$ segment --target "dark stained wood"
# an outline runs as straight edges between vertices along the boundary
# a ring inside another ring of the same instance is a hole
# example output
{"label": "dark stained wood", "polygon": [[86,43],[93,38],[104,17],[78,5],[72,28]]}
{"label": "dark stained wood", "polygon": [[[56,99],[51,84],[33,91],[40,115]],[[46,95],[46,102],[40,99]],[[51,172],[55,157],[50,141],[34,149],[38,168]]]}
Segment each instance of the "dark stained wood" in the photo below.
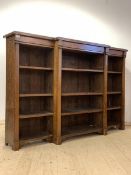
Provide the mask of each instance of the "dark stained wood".
{"label": "dark stained wood", "polygon": [[78,92],[74,93],[62,93],[62,96],[90,96],[90,95],[92,96],[95,95],[93,96],[98,95],[103,95],[103,93],[95,92]]}
{"label": "dark stained wood", "polygon": [[26,114],[20,115],[20,119],[31,118],[41,117],[48,116],[52,116],[53,114],[53,113],[45,111],[44,113],[37,113],[33,114],[35,113],[31,114]]}
{"label": "dark stained wood", "polygon": [[49,71],[54,69],[51,68],[46,68],[42,67],[28,66],[19,66],[20,69],[27,69],[38,70]]}
{"label": "dark stained wood", "polygon": [[114,74],[109,74],[108,77],[108,92],[117,92],[122,90],[122,75],[116,74],[112,75]]}
{"label": "dark stained wood", "polygon": [[23,94],[40,94],[38,93],[45,94],[51,94],[53,90],[52,82],[53,80],[53,72],[49,72],[45,71],[41,73],[40,71],[35,71],[22,69],[21,71],[20,69],[20,93]]}
{"label": "dark stained wood", "polygon": [[58,41],[58,45],[63,48],[74,50],[83,51],[94,53],[104,53],[104,47],[110,47],[106,45],[93,43],[82,41],[71,39],[63,38],[59,37],[55,39],[59,40]]}
{"label": "dark stained wood", "polygon": [[49,96],[53,96],[53,94],[48,93],[44,94],[40,93],[41,94],[20,94],[20,97],[36,97]]}
{"label": "dark stained wood", "polygon": [[47,39],[42,39],[36,38],[25,36],[20,35],[16,35],[15,38],[16,43],[23,44],[29,44],[33,46],[33,45],[36,46],[43,46],[49,48],[47,47],[52,48],[54,47],[54,43],[51,41]]}
{"label": "dark stained wood", "polygon": [[108,93],[107,100],[107,107],[110,107],[108,108],[116,106],[121,106],[121,101],[122,97],[121,94],[111,94],[109,95]]}
{"label": "dark stained wood", "polygon": [[117,129],[119,125],[120,128],[121,116],[120,118],[121,114],[121,109],[117,109],[115,110],[108,110],[107,117],[108,121],[107,119],[108,128],[113,127],[111,126],[115,126]]}
{"label": "dark stained wood", "polygon": [[104,88],[103,89],[104,94],[103,101],[103,134],[106,135],[107,133],[107,83],[108,79],[107,75],[108,67],[108,61],[107,48],[106,51],[104,58],[104,73],[103,80],[104,78],[103,82],[104,80],[103,85]]}
{"label": "dark stained wood", "polygon": [[62,141],[64,141],[73,137],[84,135],[86,135],[92,133],[99,133],[100,132],[100,128],[98,127],[86,127],[88,126],[79,127],[78,125],[77,129],[76,127],[69,129],[71,130],[67,129],[69,130],[64,130],[62,138]]}
{"label": "dark stained wood", "polygon": [[50,133],[50,135],[47,133],[42,134],[44,133],[41,134],[43,135],[39,135],[35,137],[29,138],[31,137],[27,138],[29,137],[25,138],[23,138],[20,140],[20,144],[21,146],[27,144],[35,142],[39,142],[45,140],[47,140],[53,137],[52,136]]}
{"label": "dark stained wood", "polygon": [[54,39],[55,41],[55,38],[46,36],[38,35],[39,34],[34,34],[23,32],[18,31],[14,31],[12,32],[7,34],[2,37],[6,38],[17,35],[27,36],[30,37],[43,39],[52,40]]}
{"label": "dark stained wood", "polygon": [[[62,117],[61,121],[62,125],[62,129],[67,130],[66,137],[62,130],[62,133],[62,141],[64,137],[69,138],[73,136],[85,134],[92,132],[93,132],[93,127],[96,128],[96,125],[99,126],[98,129],[100,133],[102,129],[102,111],[103,111],[102,106],[102,96],[98,95],[100,94],[104,95],[103,94],[103,84],[104,62],[104,56],[100,54],[93,54],[86,52],[79,52],[74,50],[69,50],[65,49],[65,46],[61,46],[64,48],[62,54],[62,97],[61,101],[62,107]],[[83,131],[83,127],[87,121],[87,127],[85,131]],[[92,125],[92,130],[88,130],[89,124]],[[90,119],[88,116],[90,113]],[[71,130],[71,133],[67,132]],[[100,115],[97,114],[101,113]],[[71,129],[74,128],[73,130]]]}
{"label": "dark stained wood", "polygon": [[[102,129],[102,113],[100,112],[98,113],[91,113],[80,115],[82,114],[74,115],[73,114],[67,117],[65,116],[61,117],[63,118],[62,123],[62,140],[76,136],[83,135],[90,133],[97,132],[101,133]],[[68,121],[67,123],[67,119],[69,119]]]}
{"label": "dark stained wood", "polygon": [[60,115],[64,116],[68,116],[76,114],[82,114],[95,113],[102,112],[102,109],[77,109],[75,110],[67,110],[66,112],[62,112],[62,114]]}
{"label": "dark stained wood", "polygon": [[67,68],[62,68],[62,71],[66,71],[77,72],[97,72],[95,73],[103,72],[103,70],[99,70],[95,69],[97,70],[93,69],[81,69]]}
{"label": "dark stained wood", "polygon": [[125,127],[124,120],[125,122],[125,111],[124,113],[125,107],[125,68],[125,58],[127,50],[123,49],[111,48],[110,47],[109,52],[108,61],[109,59],[108,68],[108,101],[107,105],[108,109],[108,116],[107,114],[108,120],[108,127],[109,129],[112,125],[115,126],[120,129],[124,129]]}
{"label": "dark stained wood", "polygon": [[124,55],[122,67],[122,94],[121,103],[122,111],[121,112],[122,114],[120,126],[120,129],[125,129],[125,64],[126,52],[124,52]]}
{"label": "dark stained wood", "polygon": [[111,47],[107,45],[100,44],[58,37],[58,38],[47,37],[43,36],[20,32],[13,32],[6,35],[6,60],[6,115],[5,138],[5,145],[11,145],[13,150],[18,150],[22,145],[30,143],[44,140],[58,144],[65,140],[76,136],[85,135],[91,133],[96,133],[107,134],[107,129],[114,128],[124,129],[125,97],[125,59],[127,50],[118,48]]}
{"label": "dark stained wood", "polygon": [[15,42],[28,45],[40,46],[49,47],[54,47],[54,42],[53,42],[55,39],[56,38],[44,36],[33,34],[26,33],[17,31],[13,31],[15,32],[12,32],[4,36],[4,37],[8,38],[12,36],[14,36]]}
{"label": "dark stained wood", "polygon": [[12,37],[6,40],[6,48],[7,46],[6,55],[6,112],[5,136],[5,144],[7,144],[11,145],[13,150],[18,150],[19,148],[19,68],[18,70],[19,64],[19,45],[14,43],[14,37]]}
{"label": "dark stained wood", "polygon": [[115,72],[122,73],[122,62],[123,58],[122,57],[110,56],[109,57],[108,71],[110,73],[111,72]]}
{"label": "dark stained wood", "polygon": [[93,71],[97,70],[99,71],[103,71],[103,60],[101,58],[102,55],[101,54],[97,54],[93,53],[83,52],[71,50],[63,49],[63,50],[62,54],[63,52],[62,67],[64,69],[68,69],[68,68],[72,69],[90,71],[92,70]]}
{"label": "dark stained wood", "polygon": [[[108,45],[97,43],[90,42],[84,41],[73,39],[66,38],[62,37],[56,37],[56,40],[60,42],[60,41],[64,41],[74,43],[85,44],[94,46],[98,46],[105,47],[105,48],[110,46]],[[117,49],[117,48],[116,47],[116,49]],[[124,50],[125,50],[125,49],[124,48]]]}
{"label": "dark stained wood", "polygon": [[121,109],[121,107],[119,106],[115,106],[117,107],[108,107],[108,110],[114,110]]}
{"label": "dark stained wood", "polygon": [[99,80],[99,82],[103,81],[103,74],[91,73],[93,74],[88,73],[74,72],[73,73],[67,72],[62,72],[62,78],[63,76],[62,83],[62,93],[79,93],[83,92],[88,93],[102,93],[103,91],[103,87],[102,83],[98,83]]}
{"label": "dark stained wood", "polygon": [[109,74],[122,74],[122,72],[112,71],[108,71]]}
{"label": "dark stained wood", "polygon": [[[33,137],[36,141],[38,135],[42,137],[42,133],[48,132],[47,138],[52,132],[52,126],[53,106],[53,49],[51,48],[54,44],[52,39],[46,38],[29,37],[20,33],[18,34],[14,33],[5,37],[7,37],[7,82],[6,99],[6,128],[5,133],[6,131],[5,144],[11,145],[13,150],[18,150],[20,146],[20,142],[23,138],[27,138],[26,143]],[[26,37],[25,41],[22,41],[23,38]],[[49,43],[48,47],[47,49],[47,43]],[[22,43],[26,42],[26,45]],[[29,43],[27,43],[28,39]]]}
{"label": "dark stained wood", "polygon": [[24,98],[20,98],[20,106],[19,110],[21,115],[40,113],[43,113],[44,111],[53,112],[53,101],[52,97],[48,97],[49,96],[45,97],[32,97]]}
{"label": "dark stained wood", "polygon": [[110,48],[110,50],[109,55],[119,57],[123,57],[124,56],[124,52],[128,52],[127,51],[126,49],[112,48],[114,47]]}
{"label": "dark stained wood", "polygon": [[53,137],[54,143],[59,144],[61,144],[61,85],[62,75],[61,71],[62,65],[62,48],[61,50],[58,46],[58,42],[55,43],[54,52],[54,109],[53,126]]}
{"label": "dark stained wood", "polygon": [[108,94],[113,94],[111,95],[115,94],[113,95],[117,94],[121,94],[123,92],[119,91],[115,91],[117,92],[110,91],[112,92],[108,92]]}
{"label": "dark stained wood", "polygon": [[14,127],[14,139],[16,143],[15,144],[12,148],[14,150],[18,150],[20,145],[19,140],[19,44],[15,43],[15,61],[16,59],[15,66],[15,88],[14,86],[15,92],[15,100],[14,98],[15,102],[15,106],[14,104],[15,111],[15,115],[14,124],[15,122]]}

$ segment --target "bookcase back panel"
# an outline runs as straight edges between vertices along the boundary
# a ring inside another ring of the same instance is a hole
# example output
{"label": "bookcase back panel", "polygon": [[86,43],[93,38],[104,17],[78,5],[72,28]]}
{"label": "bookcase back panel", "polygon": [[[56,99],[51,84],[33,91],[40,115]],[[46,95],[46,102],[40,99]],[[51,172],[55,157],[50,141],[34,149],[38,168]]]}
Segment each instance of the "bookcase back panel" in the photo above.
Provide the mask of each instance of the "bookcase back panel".
{"label": "bookcase back panel", "polygon": [[103,68],[103,55],[95,54],[91,54],[83,52],[73,52],[68,50],[64,50],[62,56],[63,56],[62,59],[62,67],[64,68],[68,68],[85,69],[98,69],[102,70]]}
{"label": "bookcase back panel", "polygon": [[99,108],[102,109],[102,97],[100,96],[76,96],[74,97],[62,97],[62,112],[75,111],[86,109],[84,110],[93,109]]}
{"label": "bookcase back panel", "polygon": [[108,70],[111,71],[115,71],[122,72],[122,67],[123,59],[121,57],[117,57],[109,56],[108,63]]}
{"label": "bookcase back panel", "polygon": [[52,122],[49,117],[46,117],[42,118],[35,118],[20,120],[20,139],[27,139],[32,137],[33,138],[40,136],[44,136],[45,135],[49,132],[51,132]]}
{"label": "bookcase back panel", "polygon": [[113,125],[117,125],[121,123],[121,117],[122,115],[121,110],[115,110],[111,111],[108,111],[107,118],[108,124],[107,122],[108,126]]}
{"label": "bookcase back panel", "polygon": [[121,95],[108,95],[107,102],[107,106],[110,107],[116,106],[117,108],[117,106],[121,106],[121,97],[122,99]]}
{"label": "bookcase back panel", "polygon": [[24,115],[28,114],[39,113],[49,112],[53,112],[53,101],[52,97],[27,97],[25,98],[20,98],[20,114],[26,114]]}
{"label": "bookcase back panel", "polygon": [[44,67],[53,67],[53,49],[47,48],[36,47],[34,46],[20,45],[20,65],[25,66],[29,66]]}
{"label": "bookcase back panel", "polygon": [[74,92],[103,92],[103,74],[101,73],[87,73],[83,72],[85,73],[77,72],[64,72],[63,70],[62,77],[62,91],[63,93]]}
{"label": "bookcase back panel", "polygon": [[20,69],[20,75],[19,79],[20,85],[20,93],[52,93],[53,89],[53,73],[49,71],[50,72],[43,71],[27,70],[22,69],[21,71]]}
{"label": "bookcase back panel", "polygon": [[122,76],[120,75],[109,75],[108,78],[108,89],[109,93],[111,91],[122,91]]}

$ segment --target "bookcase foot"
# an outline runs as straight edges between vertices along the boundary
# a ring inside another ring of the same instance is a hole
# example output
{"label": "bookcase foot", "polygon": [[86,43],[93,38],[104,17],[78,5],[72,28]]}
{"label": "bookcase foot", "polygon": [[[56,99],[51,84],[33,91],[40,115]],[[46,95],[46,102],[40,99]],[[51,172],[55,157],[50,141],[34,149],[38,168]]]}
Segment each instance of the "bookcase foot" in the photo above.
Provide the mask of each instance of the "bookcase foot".
{"label": "bookcase foot", "polygon": [[17,143],[18,144],[14,144],[12,147],[13,152],[14,151],[18,151],[20,149],[20,145]]}
{"label": "bookcase foot", "polygon": [[125,126],[124,125],[120,125],[119,128],[121,130],[125,130]]}
{"label": "bookcase foot", "polygon": [[8,144],[9,143],[5,142],[5,145],[8,146]]}
{"label": "bookcase foot", "polygon": [[104,129],[103,131],[103,135],[107,135],[107,129]]}
{"label": "bookcase foot", "polygon": [[60,145],[62,142],[61,137],[57,137],[59,138],[54,139],[54,143],[57,145]]}

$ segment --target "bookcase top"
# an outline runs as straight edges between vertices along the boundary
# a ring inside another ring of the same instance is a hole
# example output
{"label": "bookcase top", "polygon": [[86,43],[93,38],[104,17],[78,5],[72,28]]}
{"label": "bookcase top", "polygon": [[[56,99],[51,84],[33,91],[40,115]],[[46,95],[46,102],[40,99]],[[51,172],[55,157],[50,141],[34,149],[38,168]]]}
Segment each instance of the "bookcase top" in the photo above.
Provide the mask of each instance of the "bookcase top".
{"label": "bookcase top", "polygon": [[69,42],[82,44],[86,44],[94,46],[98,46],[107,48],[116,50],[120,50],[125,52],[129,51],[127,49],[112,47],[110,45],[102,44],[91,42],[84,41],[75,39],[71,39],[62,37],[50,37],[41,35],[28,33],[18,31],[14,31],[12,32],[7,34],[2,37],[7,38],[12,36],[15,35],[27,36],[30,37],[43,39],[55,41],[64,41]]}
{"label": "bookcase top", "polygon": [[28,33],[18,31],[14,31],[12,32],[7,34],[2,37],[6,38],[10,37],[14,35],[19,35],[31,37],[38,38],[51,40],[55,40],[55,38],[54,37],[50,37],[41,35]]}

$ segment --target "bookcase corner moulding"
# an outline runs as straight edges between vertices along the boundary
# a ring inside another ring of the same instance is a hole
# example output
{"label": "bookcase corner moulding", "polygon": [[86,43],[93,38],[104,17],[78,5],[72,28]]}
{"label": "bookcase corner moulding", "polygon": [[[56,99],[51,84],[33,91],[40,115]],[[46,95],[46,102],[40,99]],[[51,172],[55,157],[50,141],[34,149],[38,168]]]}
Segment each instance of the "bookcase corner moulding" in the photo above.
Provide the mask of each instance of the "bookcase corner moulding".
{"label": "bookcase corner moulding", "polygon": [[4,36],[6,39],[6,112],[5,135],[5,144],[11,146],[13,150],[18,150],[24,144],[41,141],[52,142],[60,144],[65,140],[76,136],[85,135],[92,133],[107,134],[108,129],[113,128],[124,129],[125,89],[125,59],[127,50],[113,47],[106,45],[64,38],[54,38],[26,33],[20,32],[13,32]]}

